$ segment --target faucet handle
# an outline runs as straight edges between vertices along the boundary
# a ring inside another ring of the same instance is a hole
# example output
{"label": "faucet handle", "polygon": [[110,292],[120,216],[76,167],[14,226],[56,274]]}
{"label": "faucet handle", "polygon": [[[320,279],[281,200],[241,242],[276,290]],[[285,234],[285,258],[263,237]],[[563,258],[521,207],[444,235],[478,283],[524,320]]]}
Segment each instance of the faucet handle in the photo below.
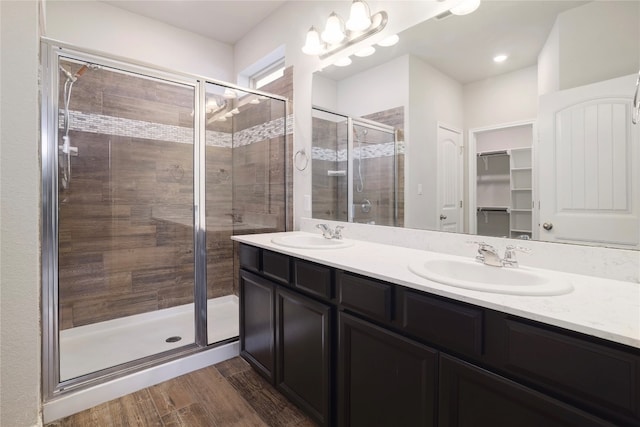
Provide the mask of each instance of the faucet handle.
{"label": "faucet handle", "polygon": [[505,250],[505,254],[503,260],[503,265],[513,267],[518,267],[518,262],[516,258],[515,252],[531,253],[531,249],[519,246],[508,245]]}
{"label": "faucet handle", "polygon": [[485,252],[490,252],[494,253],[496,252],[494,247],[484,242],[480,241],[467,241],[468,244],[473,244],[478,245],[477,252],[475,259],[479,262],[485,263]]}
{"label": "faucet handle", "polygon": [[328,224],[322,223],[316,225],[316,228],[320,229],[322,232],[323,237],[327,239],[331,239],[333,235],[333,231],[331,229]]}
{"label": "faucet handle", "polygon": [[338,239],[342,239],[342,235],[341,233],[345,226],[337,225],[334,230],[333,234],[333,238]]}

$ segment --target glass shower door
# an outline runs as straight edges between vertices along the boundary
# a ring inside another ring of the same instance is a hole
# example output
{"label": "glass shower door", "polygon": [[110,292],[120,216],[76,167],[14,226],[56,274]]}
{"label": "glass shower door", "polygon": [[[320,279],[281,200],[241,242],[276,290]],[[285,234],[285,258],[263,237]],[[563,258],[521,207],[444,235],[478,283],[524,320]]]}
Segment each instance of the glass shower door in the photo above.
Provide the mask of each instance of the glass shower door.
{"label": "glass shower door", "polygon": [[353,202],[351,216],[353,222],[392,226],[397,225],[397,160],[395,130],[391,127],[373,122],[360,119],[353,119],[352,132],[352,156],[351,161],[353,173],[352,198]]}
{"label": "glass shower door", "polygon": [[58,307],[60,381],[68,380],[194,343],[194,121],[195,87],[69,58],[60,58],[59,63],[57,216],[58,260]]}
{"label": "glass shower door", "polygon": [[286,226],[286,144],[286,104],[284,100],[247,92],[218,84],[206,83],[206,136],[205,165],[206,183],[207,311],[207,343],[213,344],[236,338],[239,334],[238,313],[239,309],[235,262],[234,242],[230,239],[232,235],[284,231]]}

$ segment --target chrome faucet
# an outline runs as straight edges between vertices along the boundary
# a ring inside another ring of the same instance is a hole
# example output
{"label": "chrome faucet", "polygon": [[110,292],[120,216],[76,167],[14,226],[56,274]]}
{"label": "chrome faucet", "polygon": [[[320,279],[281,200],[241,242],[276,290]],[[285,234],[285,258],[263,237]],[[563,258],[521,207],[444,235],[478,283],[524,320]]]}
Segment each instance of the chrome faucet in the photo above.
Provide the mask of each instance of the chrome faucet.
{"label": "chrome faucet", "polygon": [[504,258],[501,258],[494,247],[483,242],[469,242],[472,243],[478,244],[478,252],[476,256],[476,261],[481,262],[486,265],[498,267],[510,267],[515,268],[519,266],[515,253],[517,251],[528,253],[531,251],[526,248],[518,246],[508,245],[506,248]]}
{"label": "chrome faucet", "polygon": [[344,227],[339,225],[334,228],[336,229],[332,229],[328,224],[321,223],[323,224],[317,224],[315,228],[319,228],[322,232],[323,237],[327,239],[342,239],[342,235],[341,232]]}

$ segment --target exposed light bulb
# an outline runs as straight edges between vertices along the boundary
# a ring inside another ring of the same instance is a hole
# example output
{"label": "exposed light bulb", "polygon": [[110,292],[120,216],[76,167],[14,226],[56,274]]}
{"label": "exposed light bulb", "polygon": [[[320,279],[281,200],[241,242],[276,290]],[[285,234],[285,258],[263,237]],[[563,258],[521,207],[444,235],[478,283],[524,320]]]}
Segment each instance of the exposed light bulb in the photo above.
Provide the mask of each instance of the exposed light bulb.
{"label": "exposed light bulb", "polygon": [[504,54],[498,54],[500,55],[496,55],[493,59],[493,61],[497,63],[501,63],[508,59],[508,55]]}
{"label": "exposed light bulb", "polygon": [[355,53],[356,56],[361,57],[366,57],[371,55],[375,53],[376,49],[372,46],[368,46],[359,51]]}
{"label": "exposed light bulb", "polygon": [[234,115],[239,114],[239,109],[237,108],[232,109],[230,112],[233,116]]}
{"label": "exposed light bulb", "polygon": [[335,65],[339,67],[344,67],[348,66],[352,64],[352,60],[348,56],[339,59],[334,62],[333,65]]}
{"label": "exposed light bulb", "polygon": [[305,44],[302,49],[303,53],[310,55],[317,55],[321,53],[322,49],[322,45],[320,40],[320,36],[316,28],[312,26],[307,33],[306,38]]}
{"label": "exposed light bulb", "polygon": [[252,99],[249,103],[255,105],[260,104],[260,100],[257,98]]}
{"label": "exposed light bulb", "polygon": [[223,97],[226,99],[234,99],[237,97],[237,93],[233,90],[229,88],[226,88],[224,92]]}
{"label": "exposed light bulb", "polygon": [[450,10],[451,13],[455,15],[465,15],[474,12],[479,6],[482,0],[463,0],[452,8]]}
{"label": "exposed light bulb", "polygon": [[229,118],[231,118],[233,115],[234,114],[230,111],[226,113],[225,112],[224,117]]}
{"label": "exposed light bulb", "polygon": [[346,28],[351,31],[360,32],[365,30],[370,27],[372,23],[368,7],[364,1],[358,0],[354,0],[351,6],[350,12],[350,16],[346,24]]}
{"label": "exposed light bulb", "polygon": [[394,45],[398,43],[399,39],[399,35],[394,34],[384,39],[377,43],[380,46],[385,47],[389,47]]}
{"label": "exposed light bulb", "polygon": [[330,44],[336,44],[341,42],[345,38],[345,34],[342,28],[342,23],[340,19],[336,13],[332,12],[326,22],[325,29],[321,35],[322,40]]}

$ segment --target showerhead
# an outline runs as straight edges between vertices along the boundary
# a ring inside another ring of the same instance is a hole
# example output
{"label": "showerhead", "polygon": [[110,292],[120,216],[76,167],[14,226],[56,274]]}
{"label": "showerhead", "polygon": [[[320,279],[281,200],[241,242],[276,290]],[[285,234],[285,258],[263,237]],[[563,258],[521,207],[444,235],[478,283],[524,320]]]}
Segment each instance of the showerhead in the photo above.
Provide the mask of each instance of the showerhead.
{"label": "showerhead", "polygon": [[75,74],[71,74],[71,72],[67,70],[61,65],[59,66],[60,70],[64,73],[68,81],[74,82],[85,73],[89,69],[93,70],[97,70],[101,69],[101,66],[91,63],[87,63],[82,65],[82,66]]}
{"label": "showerhead", "polygon": [[67,77],[67,81],[68,80],[75,82],[77,78],[75,77],[67,70],[61,65],[60,64],[59,68],[65,75]]}

